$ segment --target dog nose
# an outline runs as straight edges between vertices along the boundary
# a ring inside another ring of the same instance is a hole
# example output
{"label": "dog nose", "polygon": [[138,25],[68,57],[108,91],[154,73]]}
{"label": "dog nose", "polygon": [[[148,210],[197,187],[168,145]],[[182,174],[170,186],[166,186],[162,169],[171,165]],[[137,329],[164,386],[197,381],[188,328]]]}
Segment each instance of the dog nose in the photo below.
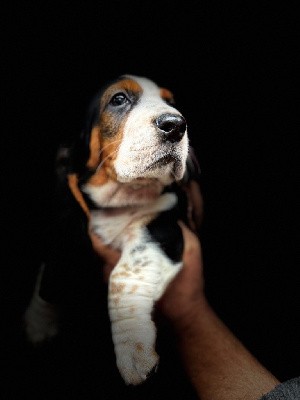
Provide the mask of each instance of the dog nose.
{"label": "dog nose", "polygon": [[182,116],[174,114],[161,114],[155,121],[158,128],[162,134],[165,141],[169,141],[173,143],[181,140],[186,130],[186,121]]}

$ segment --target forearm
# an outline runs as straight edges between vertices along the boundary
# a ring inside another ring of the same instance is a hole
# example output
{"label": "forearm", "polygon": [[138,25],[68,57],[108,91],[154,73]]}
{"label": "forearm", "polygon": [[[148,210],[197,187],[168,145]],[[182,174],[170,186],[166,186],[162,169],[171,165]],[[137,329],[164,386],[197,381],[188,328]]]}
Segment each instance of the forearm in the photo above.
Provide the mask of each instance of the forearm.
{"label": "forearm", "polygon": [[263,367],[235,337],[216,315],[204,298],[200,304],[183,319],[174,323],[178,338],[178,343],[187,372],[201,399],[202,400],[224,400],[231,399],[256,400],[276,386],[279,382],[272,374]]}

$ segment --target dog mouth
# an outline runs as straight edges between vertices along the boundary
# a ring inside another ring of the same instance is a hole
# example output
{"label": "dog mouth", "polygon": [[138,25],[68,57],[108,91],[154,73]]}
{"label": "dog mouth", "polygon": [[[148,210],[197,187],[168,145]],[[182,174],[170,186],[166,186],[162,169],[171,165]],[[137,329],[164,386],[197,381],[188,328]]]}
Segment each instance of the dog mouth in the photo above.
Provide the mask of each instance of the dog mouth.
{"label": "dog mouth", "polygon": [[131,189],[136,190],[145,189],[155,187],[160,185],[160,183],[158,179],[154,178],[147,178],[149,179],[143,178],[136,178],[135,180],[131,182],[129,186],[130,186]]}
{"label": "dog mouth", "polygon": [[133,162],[133,168],[126,171],[126,168],[120,168],[122,174],[117,174],[117,180],[121,183],[127,183],[132,190],[145,189],[150,186],[155,187],[158,185],[167,185],[180,178],[181,164],[180,157],[176,154],[168,152],[167,154],[158,154],[149,160],[145,159],[138,159],[136,163]]}
{"label": "dog mouth", "polygon": [[155,161],[151,163],[151,164],[147,166],[146,170],[151,170],[168,165],[169,164],[172,162],[176,162],[176,157],[170,154],[169,154],[164,156],[163,156],[159,158]]}

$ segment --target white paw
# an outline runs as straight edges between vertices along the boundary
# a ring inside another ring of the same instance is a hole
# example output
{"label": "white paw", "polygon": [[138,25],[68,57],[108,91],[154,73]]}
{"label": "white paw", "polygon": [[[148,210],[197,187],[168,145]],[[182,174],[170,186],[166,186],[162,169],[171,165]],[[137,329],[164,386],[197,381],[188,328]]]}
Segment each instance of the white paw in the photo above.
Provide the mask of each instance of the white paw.
{"label": "white paw", "polygon": [[34,344],[38,344],[47,340],[49,340],[58,334],[58,318],[57,313],[53,305],[49,304],[38,296],[34,296],[29,306],[24,315],[25,332],[30,342]]}
{"label": "white paw", "polygon": [[152,321],[143,323],[144,326],[139,326],[139,330],[122,332],[119,325],[123,323],[120,321],[115,328],[113,325],[114,335],[116,360],[119,371],[126,384],[131,385],[137,385],[143,383],[158,364],[159,360],[159,357],[155,351],[154,347],[155,337],[155,329]]}

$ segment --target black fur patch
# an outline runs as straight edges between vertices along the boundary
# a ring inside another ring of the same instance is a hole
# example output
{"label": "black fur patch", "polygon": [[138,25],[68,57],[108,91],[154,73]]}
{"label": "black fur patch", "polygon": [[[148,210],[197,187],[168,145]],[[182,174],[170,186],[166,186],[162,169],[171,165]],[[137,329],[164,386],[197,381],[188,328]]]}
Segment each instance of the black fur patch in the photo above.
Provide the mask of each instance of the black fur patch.
{"label": "black fur patch", "polygon": [[163,212],[147,225],[147,228],[153,240],[157,242],[165,253],[172,261],[177,262],[181,261],[183,253],[184,245],[183,237],[181,229],[177,222],[180,220],[184,222],[188,226],[189,224],[187,215],[188,201],[186,193],[178,183],[173,183],[172,185],[168,186],[164,189],[164,193],[168,192],[172,192],[177,195],[178,201],[174,208]]}

